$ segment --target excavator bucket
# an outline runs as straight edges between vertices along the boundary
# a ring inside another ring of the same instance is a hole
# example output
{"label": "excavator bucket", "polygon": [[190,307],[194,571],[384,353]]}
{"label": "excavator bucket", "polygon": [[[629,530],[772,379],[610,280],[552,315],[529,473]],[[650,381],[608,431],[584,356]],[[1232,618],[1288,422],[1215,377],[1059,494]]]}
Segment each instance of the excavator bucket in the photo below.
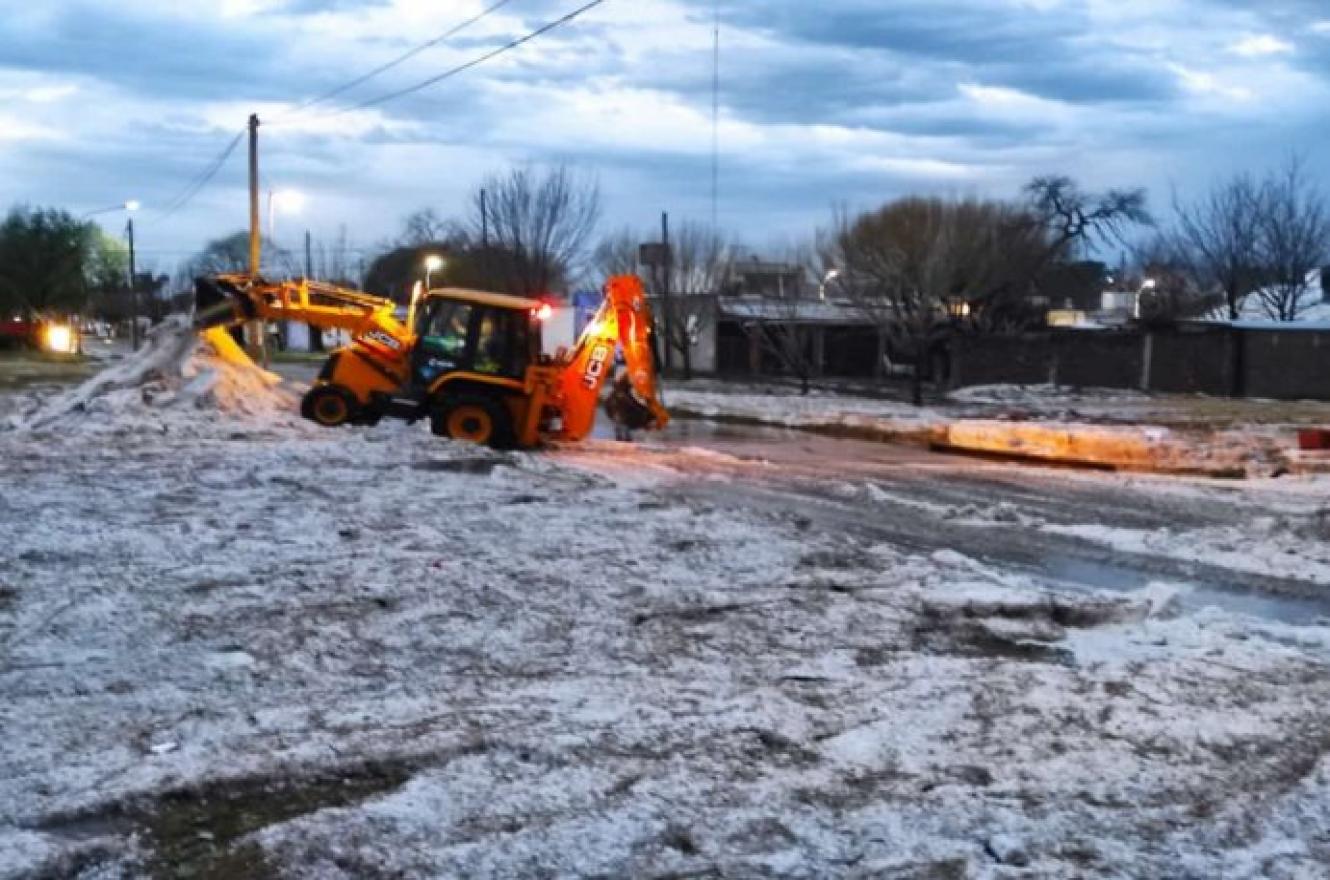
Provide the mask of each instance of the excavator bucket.
{"label": "excavator bucket", "polygon": [[561,376],[560,400],[564,423],[560,439],[581,440],[590,434],[595,420],[601,389],[613,372],[616,348],[623,352],[631,394],[625,395],[619,413],[630,427],[664,428],[670,418],[659,398],[659,387],[651,347],[652,315],[641,280],[632,275],[612,277],[606,284],[604,301],[581,337]]}
{"label": "excavator bucket", "polygon": [[245,290],[250,281],[239,276],[223,276],[200,277],[196,279],[194,321],[196,328],[201,330],[213,327],[236,325],[257,317],[254,300]]}

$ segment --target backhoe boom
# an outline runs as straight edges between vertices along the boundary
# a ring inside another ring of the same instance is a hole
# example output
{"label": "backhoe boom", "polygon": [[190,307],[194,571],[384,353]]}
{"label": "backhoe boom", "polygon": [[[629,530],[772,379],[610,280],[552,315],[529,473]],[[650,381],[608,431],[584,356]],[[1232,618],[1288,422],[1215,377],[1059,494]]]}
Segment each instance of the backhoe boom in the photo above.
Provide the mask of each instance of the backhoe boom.
{"label": "backhoe boom", "polygon": [[651,344],[652,316],[641,281],[633,275],[610,278],[603,303],[569,355],[550,358],[541,351],[541,326],[551,307],[539,300],[450,288],[415,293],[407,320],[399,320],[393,300],[316,281],[269,282],[247,275],[229,274],[197,279],[195,325],[214,334],[249,321],[292,321],[350,333],[352,341],[332,354],[302,403],[302,414],[323,425],[371,424],[386,416],[428,420],[436,434],[499,446],[532,447],[547,439],[580,440],[591,434],[604,381],[613,374],[616,350],[623,350],[631,393],[621,385],[617,390],[638,427],[663,428],[670,418],[661,403]]}

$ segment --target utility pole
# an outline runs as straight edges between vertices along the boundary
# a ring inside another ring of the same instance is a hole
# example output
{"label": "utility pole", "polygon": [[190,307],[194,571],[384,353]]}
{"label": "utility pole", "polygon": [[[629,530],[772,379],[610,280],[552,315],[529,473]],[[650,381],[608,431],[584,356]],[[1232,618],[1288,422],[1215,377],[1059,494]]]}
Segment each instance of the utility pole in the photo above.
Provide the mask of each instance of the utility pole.
{"label": "utility pole", "polygon": [[[255,279],[259,276],[261,268],[261,232],[258,151],[258,131],[260,123],[258,114],[251,114],[248,125],[249,137],[249,177],[250,219],[249,262],[250,275]],[[251,356],[258,354],[265,368],[268,364],[267,351],[263,321],[256,320],[248,322],[245,326],[246,341],[250,349]]]}
{"label": "utility pole", "polygon": [[[305,233],[305,280],[313,280],[312,245],[311,231],[307,229]],[[313,325],[307,325],[311,351],[323,351],[321,330]]]}
{"label": "utility pole", "polygon": [[482,188],[480,192],[480,202],[482,225],[482,246],[487,249],[488,247],[488,213],[487,190]]}
{"label": "utility pole", "polygon": [[128,241],[129,273],[129,290],[131,309],[131,334],[132,350],[137,351],[140,346],[139,311],[139,304],[136,265],[134,227],[132,216],[127,219],[126,233]]}
{"label": "utility pole", "polygon": [[662,296],[662,303],[664,314],[665,343],[664,348],[664,366],[667,371],[672,369],[673,313],[671,302],[672,251],[670,245],[668,212],[662,212],[662,240],[664,247],[664,282]]}
{"label": "utility pole", "polygon": [[249,270],[251,275],[256,276],[260,275],[261,247],[260,207],[258,152],[258,131],[260,123],[257,114],[252,114],[249,119],[248,127],[249,135],[249,178],[250,220],[249,257]]}

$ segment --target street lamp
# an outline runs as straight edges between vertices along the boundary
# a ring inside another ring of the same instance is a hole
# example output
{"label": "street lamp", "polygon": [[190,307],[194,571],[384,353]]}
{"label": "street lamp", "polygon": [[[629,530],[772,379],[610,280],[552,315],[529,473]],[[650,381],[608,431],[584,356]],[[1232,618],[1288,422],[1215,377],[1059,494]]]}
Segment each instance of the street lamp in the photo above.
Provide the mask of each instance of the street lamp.
{"label": "street lamp", "polygon": [[426,290],[431,289],[431,279],[434,272],[442,270],[446,264],[445,259],[441,256],[436,254],[432,254],[425,257],[424,264],[426,272],[425,283]]}
{"label": "street lamp", "polygon": [[278,209],[285,213],[292,214],[298,214],[304,207],[306,199],[303,193],[290,189],[278,190],[268,189],[268,235],[270,240],[275,240],[275,217]]}
{"label": "street lamp", "polygon": [[112,206],[88,212],[83,215],[83,219],[85,220],[98,215],[122,211],[132,213],[138,211],[141,207],[141,203],[137,200],[131,200]]}
{"label": "street lamp", "polygon": [[141,208],[141,204],[138,200],[130,199],[121,204],[89,212],[83,216],[85,220],[98,215],[122,211],[127,212],[126,233],[128,245],[129,267],[129,289],[131,304],[131,338],[133,351],[137,351],[140,346],[139,331],[139,300],[138,296],[135,251],[135,236],[133,214]]}
{"label": "street lamp", "polygon": [[830,269],[819,284],[819,300],[825,301],[825,294],[827,285],[838,278],[839,278],[841,273],[838,269]]}
{"label": "street lamp", "polygon": [[1145,293],[1155,291],[1158,286],[1158,281],[1154,278],[1147,277],[1143,281],[1139,289],[1135,298],[1134,311],[1134,317],[1138,319],[1141,317],[1141,301]]}

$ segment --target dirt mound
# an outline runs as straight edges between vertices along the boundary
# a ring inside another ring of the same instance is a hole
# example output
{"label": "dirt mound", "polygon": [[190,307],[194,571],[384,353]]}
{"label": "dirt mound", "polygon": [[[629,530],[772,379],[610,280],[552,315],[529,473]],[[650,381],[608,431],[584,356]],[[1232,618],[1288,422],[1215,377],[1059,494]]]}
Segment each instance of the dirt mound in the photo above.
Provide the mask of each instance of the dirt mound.
{"label": "dirt mound", "polygon": [[169,431],[175,421],[182,427],[200,424],[200,411],[217,413],[230,421],[281,423],[293,420],[298,406],[294,396],[280,387],[280,378],[256,366],[223,330],[214,330],[201,337],[186,317],[172,317],[150,331],[141,350],[69,391],[40,401],[27,412],[11,419],[5,427],[15,431],[59,431],[118,432],[144,428]]}

